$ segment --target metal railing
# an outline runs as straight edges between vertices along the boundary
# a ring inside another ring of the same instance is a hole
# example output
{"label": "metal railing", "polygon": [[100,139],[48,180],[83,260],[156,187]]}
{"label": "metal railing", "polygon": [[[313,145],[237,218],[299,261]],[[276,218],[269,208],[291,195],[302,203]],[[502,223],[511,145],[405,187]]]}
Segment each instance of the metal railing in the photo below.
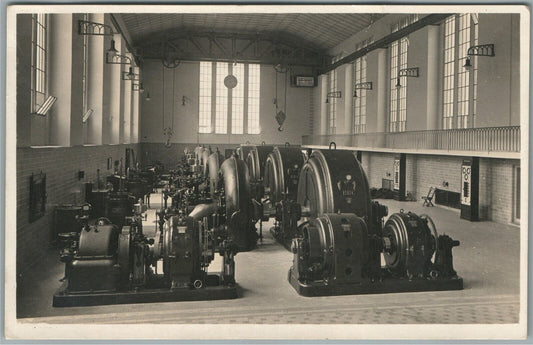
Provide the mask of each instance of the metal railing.
{"label": "metal railing", "polygon": [[506,127],[494,127],[463,129],[416,131],[385,133],[347,134],[323,135],[311,135],[303,136],[302,141],[303,145],[328,145],[333,141],[339,146],[345,146],[361,148],[371,148],[425,150],[468,151],[491,152],[520,152],[520,126],[510,126]]}

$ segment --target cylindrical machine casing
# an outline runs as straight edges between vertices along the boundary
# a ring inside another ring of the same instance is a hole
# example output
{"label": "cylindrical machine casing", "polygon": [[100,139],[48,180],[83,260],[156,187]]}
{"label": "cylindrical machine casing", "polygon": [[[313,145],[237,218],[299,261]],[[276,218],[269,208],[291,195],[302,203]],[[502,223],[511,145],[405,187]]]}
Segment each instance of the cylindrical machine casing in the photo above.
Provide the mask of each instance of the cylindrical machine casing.
{"label": "cylindrical machine casing", "polygon": [[238,158],[242,160],[246,160],[250,151],[256,146],[254,145],[247,144],[245,145],[241,145],[238,147],[237,147],[236,151]]}
{"label": "cylindrical machine casing", "polygon": [[223,161],[223,156],[217,151],[210,155],[207,161],[207,168],[206,175],[209,179],[210,192],[213,197],[214,192],[220,187],[220,178],[219,173],[220,167]]}
{"label": "cylindrical machine casing", "polygon": [[201,273],[200,261],[199,232],[198,226],[193,218],[188,217],[183,221],[176,216],[172,216],[165,224],[164,230],[163,255],[163,268],[165,277],[171,284],[172,288],[184,287],[190,285],[196,278],[200,277]]}
{"label": "cylindrical machine casing", "polygon": [[207,169],[208,161],[209,157],[212,153],[210,148],[204,148],[202,152],[201,151],[200,164],[202,167],[202,173],[205,177],[207,173]]}
{"label": "cylindrical machine casing", "polygon": [[96,257],[111,256],[115,255],[118,241],[118,228],[114,225],[96,225],[89,228],[89,231],[83,230],[81,231],[79,241],[78,257]]}
{"label": "cylindrical machine casing", "polygon": [[273,152],[269,153],[266,159],[264,171],[264,185],[265,189],[269,194],[270,200],[274,203],[282,200],[284,192],[289,200],[297,200],[298,183],[300,171],[304,163],[304,156],[300,148],[278,147],[274,147]]}
{"label": "cylindrical machine casing", "polygon": [[244,161],[234,157],[230,157],[224,161],[220,169],[223,178],[225,195],[226,215],[227,225],[229,236],[235,244],[239,247],[239,251],[249,250],[255,244],[257,237],[254,226],[251,221],[253,215],[251,202],[250,189],[250,181],[247,166]]}
{"label": "cylindrical machine casing", "polygon": [[383,228],[384,248],[383,252],[386,265],[392,271],[396,274],[401,276],[406,275],[410,277],[425,277],[429,273],[431,262],[431,258],[435,250],[435,238],[427,225],[427,221],[415,214],[410,212],[406,213],[393,213],[388,219]]}
{"label": "cylindrical machine casing", "polygon": [[[370,193],[367,178],[360,164],[352,151],[342,150],[324,150],[313,152],[308,160],[304,165],[300,173],[297,202],[309,210],[311,217],[317,217],[326,213],[353,213],[360,217],[371,216]],[[372,234],[375,229],[369,229]]]}
{"label": "cylindrical machine casing", "polygon": [[322,280],[327,282],[340,284],[361,282],[367,269],[369,258],[369,249],[368,233],[365,220],[352,214],[325,214],[322,216],[314,219],[304,226],[302,232],[302,238],[296,239],[295,267],[297,267],[299,279],[305,281],[313,281]]}
{"label": "cylindrical machine casing", "polygon": [[88,231],[82,230],[80,234],[78,252],[73,261],[67,263],[68,279],[68,289],[71,291],[81,292],[86,291],[113,291],[117,289],[119,273],[118,267],[115,267],[116,261],[116,253],[118,242],[118,228],[114,225],[96,225]]}
{"label": "cylindrical machine casing", "polygon": [[273,146],[269,146],[265,145],[266,146],[256,146],[251,149],[246,158],[246,162],[248,166],[250,174],[250,180],[254,182],[259,181],[263,179],[265,168],[264,170],[267,155],[273,151]]}

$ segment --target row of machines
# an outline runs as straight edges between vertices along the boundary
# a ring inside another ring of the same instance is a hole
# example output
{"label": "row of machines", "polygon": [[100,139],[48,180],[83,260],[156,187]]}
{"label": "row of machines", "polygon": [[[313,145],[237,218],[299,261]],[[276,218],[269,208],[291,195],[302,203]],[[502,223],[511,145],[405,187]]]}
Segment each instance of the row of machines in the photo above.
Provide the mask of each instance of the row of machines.
{"label": "row of machines", "polygon": [[[274,226],[271,231],[275,238],[293,252],[293,264],[288,273],[288,280],[298,293],[306,296],[462,289],[463,282],[454,269],[452,249],[460,243],[444,234],[439,235],[432,219],[428,216],[402,211],[389,216],[387,207],[371,199],[368,181],[362,166],[352,151],[334,149],[307,151],[297,147],[275,147],[259,165],[250,165],[251,175],[255,177],[251,184],[263,182],[263,191],[255,195],[265,206],[265,218],[274,218]],[[253,156],[259,156],[260,150],[251,149],[248,162],[254,162]]]}
{"label": "row of machines", "polygon": [[[156,214],[157,221],[153,231],[143,231],[140,204],[133,205],[133,216],[125,216],[122,223],[104,218],[91,225],[85,223],[79,239],[73,240],[66,254],[66,285],[54,298],[54,306],[232,298],[237,298],[234,257],[240,252],[253,250],[262,236],[262,222],[273,219],[272,236],[293,253],[293,263],[288,273],[288,281],[299,294],[306,296],[462,289],[462,280],[453,269],[452,249],[460,243],[445,235],[439,235],[435,225],[429,216],[402,211],[388,216],[387,207],[371,200],[367,176],[353,152],[342,150],[306,150],[295,146],[242,145],[223,156],[218,150],[201,146],[186,151],[181,163],[169,173],[169,182],[162,192],[164,204]],[[217,274],[207,269],[217,253],[221,256],[222,268]]]}
{"label": "row of machines", "polygon": [[[208,154],[186,152],[183,163],[166,173],[168,182],[163,190],[164,205],[156,214],[156,224],[148,229],[143,228],[143,213],[147,210],[140,202],[132,204],[122,203],[115,213],[116,217],[98,217],[94,223],[89,222],[90,207],[86,208],[86,214],[78,219],[82,225],[81,233],[64,234],[66,244],[61,253],[61,259],[65,264],[65,276],[63,285],[54,296],[53,305],[59,307],[67,306],[193,300],[228,299],[237,297],[234,256],[239,252],[253,249],[256,244],[257,236],[252,215],[249,175],[245,162],[235,157],[223,160],[218,152]],[[221,272],[213,272],[209,267],[218,252],[221,257]]]}

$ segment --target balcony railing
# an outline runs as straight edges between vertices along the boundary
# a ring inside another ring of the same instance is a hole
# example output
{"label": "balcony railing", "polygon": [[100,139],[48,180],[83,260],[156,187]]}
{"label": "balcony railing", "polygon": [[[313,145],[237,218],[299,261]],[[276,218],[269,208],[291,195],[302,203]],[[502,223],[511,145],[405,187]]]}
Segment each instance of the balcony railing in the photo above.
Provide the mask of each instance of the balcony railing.
{"label": "balcony railing", "polygon": [[500,152],[520,152],[520,126],[511,126],[507,127],[495,127],[463,129],[417,131],[386,133],[347,134],[325,135],[311,135],[303,136],[303,145],[327,145],[331,142],[335,142],[339,146],[346,146],[359,148],[376,149],[434,150],[457,151]]}

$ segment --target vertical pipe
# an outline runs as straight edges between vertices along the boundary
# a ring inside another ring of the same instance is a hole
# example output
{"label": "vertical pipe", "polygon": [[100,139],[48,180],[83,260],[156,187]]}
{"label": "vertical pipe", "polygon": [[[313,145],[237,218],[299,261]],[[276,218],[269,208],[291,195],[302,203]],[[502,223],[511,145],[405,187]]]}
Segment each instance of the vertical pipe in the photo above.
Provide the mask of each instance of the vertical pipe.
{"label": "vertical pipe", "polygon": [[[122,126],[123,130],[122,143],[130,143],[131,127],[132,112],[131,108],[132,102],[132,80],[123,80],[123,104],[122,108],[123,114],[123,121]],[[125,73],[128,73],[130,67],[133,69],[132,65],[126,64],[128,65],[123,65]],[[131,54],[127,54],[127,56],[132,58]]]}
{"label": "vertical pipe", "polygon": [[132,143],[139,143],[138,137],[139,129],[139,103],[140,91],[139,91],[141,79],[140,76],[140,71],[138,67],[134,67],[134,73],[139,76],[139,80],[134,83],[139,84],[137,91],[132,91],[132,102],[131,106],[132,112],[131,130],[130,141]]}

